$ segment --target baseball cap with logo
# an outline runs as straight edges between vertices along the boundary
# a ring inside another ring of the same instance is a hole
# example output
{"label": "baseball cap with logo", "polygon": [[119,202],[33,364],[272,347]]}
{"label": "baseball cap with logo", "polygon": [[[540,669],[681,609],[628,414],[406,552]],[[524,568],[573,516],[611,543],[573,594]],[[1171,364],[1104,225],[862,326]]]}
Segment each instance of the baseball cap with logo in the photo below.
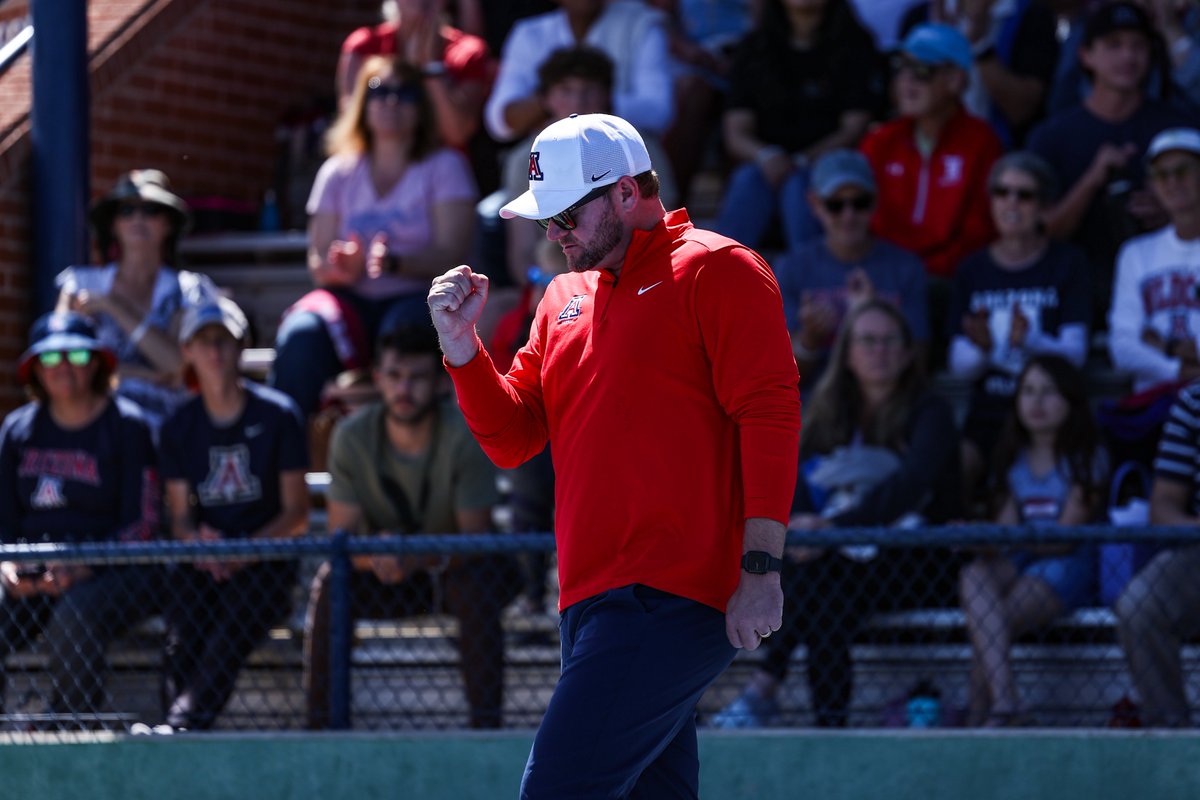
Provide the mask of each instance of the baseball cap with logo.
{"label": "baseball cap with logo", "polygon": [[653,168],[642,137],[633,126],[622,118],[606,114],[573,115],[548,126],[535,138],[529,156],[529,190],[499,209],[502,218],[547,219],[569,208],[594,189],[616,183],[621,177],[638,175]]}
{"label": "baseball cap with logo", "polygon": [[213,300],[187,309],[183,316],[179,333],[179,340],[182,345],[190,342],[200,330],[210,325],[222,326],[235,340],[242,342],[248,330],[248,322],[240,307],[232,300],[222,295]]}
{"label": "baseball cap with logo", "polygon": [[1145,157],[1148,162],[1169,151],[1181,151],[1200,156],[1200,131],[1192,128],[1172,128],[1160,132],[1151,142]]}

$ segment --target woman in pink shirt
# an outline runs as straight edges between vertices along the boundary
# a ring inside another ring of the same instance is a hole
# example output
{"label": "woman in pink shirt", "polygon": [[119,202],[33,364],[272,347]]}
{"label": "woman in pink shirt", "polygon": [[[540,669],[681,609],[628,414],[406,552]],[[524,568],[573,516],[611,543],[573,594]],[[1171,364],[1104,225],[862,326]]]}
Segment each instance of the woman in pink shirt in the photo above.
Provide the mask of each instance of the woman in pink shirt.
{"label": "woman in pink shirt", "polygon": [[431,278],[467,259],[474,236],[474,205],[479,196],[466,159],[459,152],[443,147],[436,128],[436,117],[419,68],[378,56],[367,61],[360,72],[353,93],[328,135],[329,158],[318,172],[308,203],[309,223],[308,266],[316,288],[287,311],[277,339],[272,384],[292,396],[306,414],[315,411],[323,383],[342,370],[367,366],[373,341],[395,321],[426,313],[424,297]]}

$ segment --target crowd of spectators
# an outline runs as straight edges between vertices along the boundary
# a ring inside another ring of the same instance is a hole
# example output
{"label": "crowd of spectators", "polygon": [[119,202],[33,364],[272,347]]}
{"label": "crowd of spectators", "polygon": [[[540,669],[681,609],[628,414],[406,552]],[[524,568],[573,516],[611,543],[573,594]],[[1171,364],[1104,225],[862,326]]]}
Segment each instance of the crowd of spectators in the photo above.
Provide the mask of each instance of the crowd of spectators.
{"label": "crowd of spectators", "polygon": [[[132,170],[92,209],[100,264],[64,269],[57,312],[38,321],[20,373],[34,400],[5,420],[0,448],[0,538],[147,538],[162,529],[180,540],[299,535],[307,512],[305,428],[337,381],[369,377],[378,398],[336,425],[329,446],[329,526],[363,533],[492,531],[498,474],[466,432],[442,374],[423,301],[431,276],[474,258],[513,294],[508,313],[482,332],[497,364],[508,362],[526,339],[533,310],[564,258],[528,220],[497,221],[495,214],[539,169],[528,143],[545,125],[573,113],[614,112],[644,134],[668,206],[694,196],[698,171],[721,177],[711,227],[761,251],[776,273],[806,403],[792,528],[967,522],[1074,524],[1103,520],[1118,453],[1106,447],[1104,418],[1085,390],[1091,376],[1115,370],[1131,379],[1126,408],[1149,410],[1141,466],[1154,470],[1151,521],[1196,522],[1196,390],[1181,388],[1200,375],[1200,12],[1171,0],[1060,3],[1040,0],[891,3],[878,0],[578,0],[503,4],[389,0],[383,18],[347,35],[334,79],[339,107],[307,205],[311,288],[283,316],[268,389],[236,376],[246,320],[206,277],[176,267],[189,211],[159,170]],[[963,607],[972,652],[970,722],[1005,726],[1029,720],[1014,683],[1008,647],[1016,636],[1097,600],[1097,548],[955,552],[853,548],[789,551],[784,576],[789,611],[759,674],[715,721],[732,726],[768,723],[795,646],[805,641],[816,724],[845,725],[852,696],[851,641],[871,613],[905,606],[927,561],[953,565],[952,577],[920,594],[923,603]],[[121,617],[105,634],[161,611],[168,623],[165,725],[194,729],[212,726],[249,651],[289,608],[295,564],[212,562],[154,570],[0,566],[5,595],[3,654],[26,645],[41,627],[48,642],[77,636],[100,615]],[[499,726],[503,677],[502,610],[520,594],[525,613],[543,613],[547,564],[497,558],[418,560],[376,556],[354,562],[351,616],[403,616],[439,606],[459,619],[462,672],[474,727]],[[1192,548],[1166,549],[1129,583],[1116,605],[1121,638],[1148,724],[1188,724],[1177,650],[1200,625]],[[329,565],[312,582],[303,661],[310,727],[328,725]],[[552,459],[548,452],[507,476],[517,530],[549,530],[554,520]],[[66,678],[55,707],[79,707],[95,694],[106,638],[94,636],[53,669]],[[934,374],[971,386],[962,414],[937,394]],[[164,607],[158,580],[189,587],[198,607]],[[89,473],[52,456],[56,450],[88,453]],[[163,476],[169,524],[149,497]]]}

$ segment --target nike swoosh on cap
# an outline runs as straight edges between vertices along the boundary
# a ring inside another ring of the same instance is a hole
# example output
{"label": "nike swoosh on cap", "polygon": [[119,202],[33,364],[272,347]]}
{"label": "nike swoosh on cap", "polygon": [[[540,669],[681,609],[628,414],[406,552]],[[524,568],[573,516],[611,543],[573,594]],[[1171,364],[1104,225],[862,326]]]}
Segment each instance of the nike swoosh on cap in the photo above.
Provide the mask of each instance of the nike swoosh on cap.
{"label": "nike swoosh on cap", "polygon": [[612,168],[599,175],[592,174],[591,178],[591,182],[595,182],[603,178],[612,172]]}

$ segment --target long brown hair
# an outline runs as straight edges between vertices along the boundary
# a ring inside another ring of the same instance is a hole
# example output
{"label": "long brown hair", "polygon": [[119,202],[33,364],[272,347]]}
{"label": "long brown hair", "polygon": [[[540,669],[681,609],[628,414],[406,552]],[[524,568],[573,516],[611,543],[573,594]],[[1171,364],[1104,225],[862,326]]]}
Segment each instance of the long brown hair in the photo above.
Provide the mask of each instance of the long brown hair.
{"label": "long brown hair", "polygon": [[[879,299],[872,299],[853,307],[847,312],[832,349],[829,362],[806,406],[805,418],[802,425],[801,452],[806,455],[826,453],[851,442],[857,433],[861,433],[864,443],[901,450],[905,447],[909,417],[916,401],[926,388],[925,378],[914,352],[914,338],[910,327],[901,313],[892,303]],[[856,323],[865,314],[874,311],[881,312],[893,321],[899,330],[903,344],[910,354],[909,364],[899,376],[895,391],[864,426],[862,418],[864,399],[857,378],[849,368],[848,351]]]}
{"label": "long brown hair", "polygon": [[416,87],[419,91],[418,105],[419,109],[418,121],[411,153],[412,160],[422,160],[441,146],[434,109],[423,85],[423,76],[420,70],[404,61],[383,56],[373,56],[364,63],[357,76],[354,89],[326,137],[326,151],[328,155],[349,154],[353,155],[370,154],[373,146],[373,135],[366,121],[367,91],[372,78],[385,79],[393,76],[404,85]]}
{"label": "long brown hair", "polygon": [[1089,511],[1094,514],[1105,499],[1103,491],[1106,476],[1097,475],[1096,462],[1100,448],[1100,435],[1092,412],[1084,378],[1080,370],[1063,357],[1052,354],[1041,354],[1030,357],[1018,375],[1009,414],[993,455],[993,477],[997,507],[1006,500],[1011,491],[1008,478],[1009,471],[1020,455],[1031,443],[1030,433],[1020,419],[1018,405],[1022,386],[1032,369],[1039,369],[1047,375],[1067,403],[1069,411],[1055,437],[1054,450],[1057,462],[1065,463],[1070,483],[1082,487]]}

